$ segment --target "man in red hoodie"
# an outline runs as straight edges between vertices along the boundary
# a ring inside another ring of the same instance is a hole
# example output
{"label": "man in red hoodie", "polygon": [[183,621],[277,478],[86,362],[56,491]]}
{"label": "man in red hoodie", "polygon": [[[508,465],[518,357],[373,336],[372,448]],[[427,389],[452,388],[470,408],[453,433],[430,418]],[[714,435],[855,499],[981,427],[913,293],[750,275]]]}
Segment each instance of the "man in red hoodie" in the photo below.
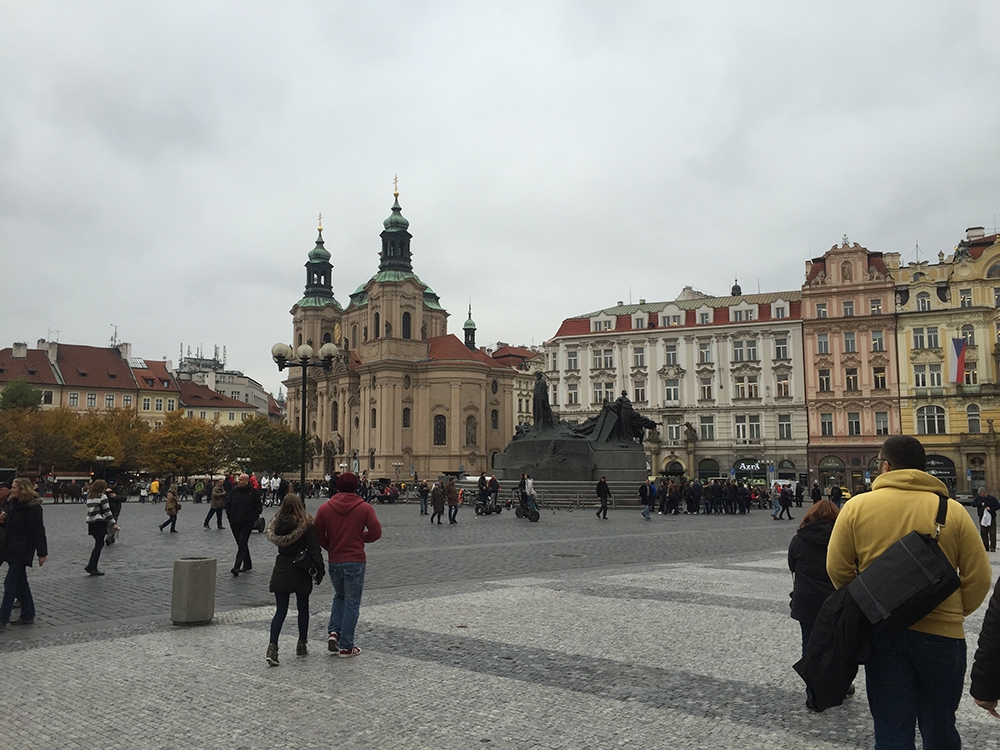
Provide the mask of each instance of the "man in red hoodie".
{"label": "man in red hoodie", "polygon": [[337,479],[337,493],[318,509],[314,524],[320,546],[328,550],[329,572],[335,591],[328,628],[328,649],[345,659],[360,654],[361,649],[354,645],[354,634],[358,619],[366,565],[364,545],[379,540],[382,530],[373,507],[356,494],[359,481],[354,473],[343,473]]}

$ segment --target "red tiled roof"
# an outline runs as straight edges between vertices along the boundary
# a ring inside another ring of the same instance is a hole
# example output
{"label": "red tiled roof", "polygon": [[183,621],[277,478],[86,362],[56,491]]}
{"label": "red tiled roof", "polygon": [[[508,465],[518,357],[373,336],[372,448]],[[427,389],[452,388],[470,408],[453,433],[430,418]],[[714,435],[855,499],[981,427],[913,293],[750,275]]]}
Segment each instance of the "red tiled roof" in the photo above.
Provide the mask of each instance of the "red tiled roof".
{"label": "red tiled roof", "polygon": [[428,339],[429,348],[428,361],[460,361],[475,362],[492,367],[506,367],[478,349],[472,351],[452,333]]}
{"label": "red tiled roof", "polygon": [[232,398],[216,392],[207,386],[191,381],[180,381],[181,404],[185,407],[195,407],[225,409],[256,409],[253,405]]}
{"label": "red tiled roof", "polygon": [[535,356],[539,353],[526,348],[507,345],[505,344],[493,353],[493,357],[497,358],[509,356],[515,356],[523,359],[527,359]]}
{"label": "red tiled roof", "polygon": [[825,272],[826,269],[825,258],[821,257],[819,258],[814,258],[808,275],[805,281],[806,285],[810,284],[819,274],[821,272]]}
{"label": "red tiled roof", "polygon": [[[132,368],[138,385],[141,390],[151,390],[176,392],[180,390],[171,374],[167,369],[165,361],[145,360],[146,368]],[[152,379],[152,386],[146,381]]]}
{"label": "red tiled roof", "polygon": [[970,248],[970,254],[974,260],[978,260],[987,249],[992,246],[1000,240],[1000,234],[994,234],[985,236],[981,238],[973,240],[968,243]]}
{"label": "red tiled roof", "polygon": [[556,337],[563,336],[578,335],[585,334],[590,332],[590,320],[588,316],[585,318],[571,318],[564,320],[556,334]]}
{"label": "red tiled roof", "polygon": [[268,397],[268,412],[270,416],[281,416],[282,412],[281,408],[273,397],[269,392]]}
{"label": "red tiled roof", "polygon": [[128,364],[117,349],[58,343],[57,348],[57,367],[65,385],[71,387],[84,387],[110,389],[120,388],[129,390],[136,389],[137,385]]}
{"label": "red tiled roof", "polygon": [[0,383],[4,383],[24,377],[28,383],[35,385],[60,385],[57,376],[48,360],[46,352],[36,349],[28,349],[26,358],[14,358],[12,348],[0,349]]}

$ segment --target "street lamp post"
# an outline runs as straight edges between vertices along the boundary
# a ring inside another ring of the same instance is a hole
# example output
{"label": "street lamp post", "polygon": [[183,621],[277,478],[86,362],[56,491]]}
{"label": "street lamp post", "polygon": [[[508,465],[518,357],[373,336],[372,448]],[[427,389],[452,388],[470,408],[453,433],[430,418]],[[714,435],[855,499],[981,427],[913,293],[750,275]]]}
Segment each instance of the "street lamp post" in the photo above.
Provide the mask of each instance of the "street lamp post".
{"label": "street lamp post", "polygon": [[395,471],[396,481],[398,485],[399,479],[399,472],[403,465],[403,462],[395,461],[390,464],[394,467]]}
{"label": "street lamp post", "polygon": [[[319,361],[312,361],[314,354],[312,347],[308,344],[300,345],[294,352],[288,344],[276,343],[271,350],[272,357],[281,371],[287,368],[296,367],[301,369],[301,408],[300,412],[301,434],[300,481],[298,490],[301,494],[304,490],[306,469],[306,443],[307,439],[306,424],[307,394],[307,372],[310,367],[320,367],[326,372],[332,371],[334,359],[339,355],[339,350],[335,344],[328,342],[319,349]],[[298,358],[293,360],[293,356]]]}

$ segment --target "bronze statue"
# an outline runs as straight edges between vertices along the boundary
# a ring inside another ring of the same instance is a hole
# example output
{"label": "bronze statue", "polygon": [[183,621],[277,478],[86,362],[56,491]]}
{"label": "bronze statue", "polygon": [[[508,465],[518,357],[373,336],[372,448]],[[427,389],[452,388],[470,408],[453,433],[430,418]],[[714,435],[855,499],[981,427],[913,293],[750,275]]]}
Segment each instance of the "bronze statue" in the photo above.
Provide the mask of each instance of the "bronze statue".
{"label": "bronze statue", "polygon": [[536,371],[535,375],[536,377],[533,394],[533,422],[536,429],[554,428],[556,422],[550,406],[548,391],[548,385],[541,371]]}

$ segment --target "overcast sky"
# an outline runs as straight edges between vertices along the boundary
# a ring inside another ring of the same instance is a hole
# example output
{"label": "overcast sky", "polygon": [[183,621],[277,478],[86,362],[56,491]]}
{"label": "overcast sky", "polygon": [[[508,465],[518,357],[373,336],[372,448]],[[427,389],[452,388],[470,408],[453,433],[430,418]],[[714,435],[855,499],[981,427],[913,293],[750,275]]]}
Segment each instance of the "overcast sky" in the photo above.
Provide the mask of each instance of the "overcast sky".
{"label": "overcast sky", "polygon": [[116,330],[139,357],[178,359],[181,346],[227,347],[228,361],[276,392],[281,379],[268,354],[273,342],[291,339],[290,307],[301,297],[319,211],[334,266],[334,291],[340,302],[376,272],[382,222],[389,214],[394,173],[411,230],[414,270],[440,297],[459,336],[470,298],[480,343],[540,344],[555,333],[562,319],[626,301],[673,299],[685,284],[724,295],[738,272],[744,292],[800,288],[805,262],[848,237],[872,250],[902,253],[903,262],[951,251],[970,225],[993,230],[1000,203],[1000,4],[989,2],[478,2],[55,2],[0,0],[0,258],[7,302],[0,314],[0,346],[48,337],[68,343],[105,345]]}

